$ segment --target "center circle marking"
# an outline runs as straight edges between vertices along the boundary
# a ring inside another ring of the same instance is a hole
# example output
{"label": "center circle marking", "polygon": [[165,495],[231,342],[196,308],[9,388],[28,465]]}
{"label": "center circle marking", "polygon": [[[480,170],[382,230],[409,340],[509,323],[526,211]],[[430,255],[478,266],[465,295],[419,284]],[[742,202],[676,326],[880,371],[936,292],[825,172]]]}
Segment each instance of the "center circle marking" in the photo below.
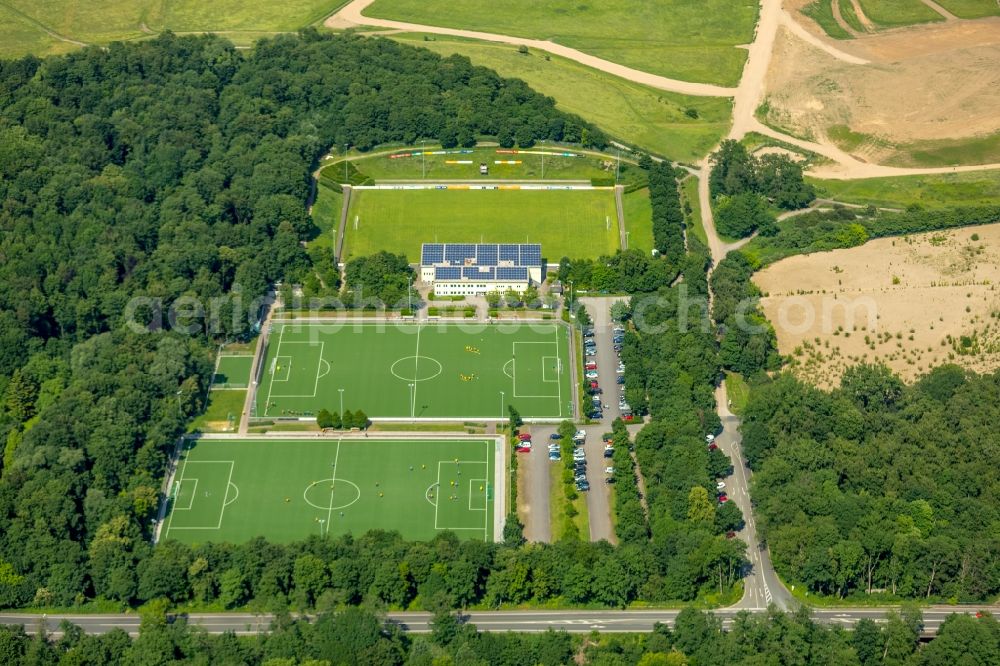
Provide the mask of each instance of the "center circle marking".
{"label": "center circle marking", "polygon": [[[332,511],[346,508],[360,500],[361,494],[360,488],[354,483],[345,479],[337,479],[329,478],[314,482],[307,486],[303,493],[304,502],[317,509],[325,511]],[[309,492],[318,486],[325,488],[328,501],[332,503],[332,498],[328,488],[332,484],[337,487],[342,484],[349,486],[353,489],[354,498],[349,502],[333,506],[322,506],[313,502],[309,498]]]}
{"label": "center circle marking", "polygon": [[[433,358],[420,355],[412,356],[403,357],[394,362],[390,368],[390,372],[396,377],[404,381],[427,381],[438,376],[443,373],[443,368],[440,362]],[[402,372],[408,372],[417,376],[405,376]],[[428,371],[420,373],[422,364]],[[432,366],[436,364],[436,371],[431,371]],[[400,366],[400,373],[396,370]],[[410,367],[405,366],[408,362]]]}

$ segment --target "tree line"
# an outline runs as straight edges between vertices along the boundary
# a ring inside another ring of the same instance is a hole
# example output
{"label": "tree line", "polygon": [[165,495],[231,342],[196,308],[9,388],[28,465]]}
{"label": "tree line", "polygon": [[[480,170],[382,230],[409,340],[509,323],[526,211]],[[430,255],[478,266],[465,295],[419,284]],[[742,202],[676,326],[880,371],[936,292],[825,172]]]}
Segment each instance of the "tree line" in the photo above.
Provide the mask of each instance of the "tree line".
{"label": "tree line", "polygon": [[[719,375],[716,335],[707,311],[707,271],[709,264],[707,249],[689,236],[689,252],[684,261],[684,279],[673,286],[660,286],[655,298],[637,295],[630,300],[630,324],[625,334],[621,358],[625,366],[625,399],[637,414],[649,414],[652,419],[635,437],[635,454],[645,482],[652,550],[663,560],[672,564],[660,582],[683,600],[711,594],[724,595],[744,573],[746,544],[736,539],[726,539],[726,533],[742,524],[743,517],[733,503],[717,504],[715,480],[731,467],[729,459],[719,451],[706,448],[705,434],[718,432],[722,427],[715,409],[714,387]],[[634,510],[625,529],[635,537],[644,530]],[[699,577],[689,576],[696,569]]]}
{"label": "tree line", "polygon": [[1000,524],[1000,474],[991,453],[999,442],[995,425],[1000,415],[1000,373],[977,375],[952,365],[939,366],[908,387],[885,366],[861,364],[845,371],[840,387],[828,393],[808,386],[786,373],[755,386],[744,414],[743,446],[754,472],[754,493],[762,536],[767,540],[775,566],[786,580],[819,594],[850,598],[885,597],[967,602],[994,598],[1000,591],[996,553],[1000,552],[1000,536],[987,526]]}
{"label": "tree line", "polygon": [[649,165],[649,194],[652,212],[652,229],[654,246],[664,260],[678,267],[685,253],[685,220],[680,201],[680,195],[675,171],[670,163],[662,162]]}
{"label": "tree line", "polygon": [[99,664],[103,666],[151,666],[161,664],[245,664],[249,666],[318,666],[322,664],[356,664],[360,666],[560,666],[574,662],[599,666],[751,666],[764,663],[785,666],[831,665],[844,666],[949,666],[958,663],[974,666],[992,666],[1000,647],[1000,624],[991,616],[952,615],[943,622],[935,638],[923,644],[918,640],[923,621],[918,610],[890,612],[883,623],[862,619],[852,631],[812,621],[806,613],[785,614],[777,611],[754,615],[744,611],[736,616],[729,631],[723,631],[720,617],[690,608],[680,611],[673,628],[658,623],[648,634],[573,634],[551,630],[537,634],[477,632],[476,627],[444,612],[435,615],[429,635],[406,634],[370,610],[356,609],[320,614],[313,623],[280,615],[267,633],[238,637],[231,633],[210,636],[180,618],[169,623],[159,607],[144,609],[139,636],[133,639],[120,629],[91,636],[64,622],[61,636],[27,635],[21,627],[0,627],[0,662],[28,666],[48,666],[52,664]]}

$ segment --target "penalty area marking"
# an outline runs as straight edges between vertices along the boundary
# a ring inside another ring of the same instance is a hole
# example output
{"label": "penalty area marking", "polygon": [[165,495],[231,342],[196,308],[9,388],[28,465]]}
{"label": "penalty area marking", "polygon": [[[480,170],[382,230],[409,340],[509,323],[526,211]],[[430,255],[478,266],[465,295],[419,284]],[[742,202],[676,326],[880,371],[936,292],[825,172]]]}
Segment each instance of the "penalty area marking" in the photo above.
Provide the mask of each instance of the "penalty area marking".
{"label": "penalty area marking", "polygon": [[[437,466],[437,476],[438,480],[436,484],[439,488],[438,497],[440,497],[441,477],[441,465],[445,463],[459,466],[459,472],[462,465],[478,465],[482,464],[486,465],[486,470],[487,476],[489,471],[488,456],[486,461],[470,460],[439,460]],[[434,525],[434,530],[449,530],[453,531],[464,530],[476,530],[474,531],[484,530],[484,527],[453,527],[447,526],[441,527],[438,523],[438,510],[439,504],[434,504],[435,508]],[[485,514],[488,522],[488,510]]]}
{"label": "penalty area marking", "polygon": [[[487,479],[483,478],[479,479],[469,479],[469,511],[486,511],[487,509],[486,491]],[[474,484],[479,483],[482,489],[481,493],[484,500],[484,506],[481,508],[472,507],[473,494],[475,493]],[[487,463],[486,461],[488,473],[488,460]]]}
{"label": "penalty area marking", "polygon": [[[425,491],[425,499],[433,506],[437,507],[437,499],[439,491],[439,484],[436,482],[430,485]],[[432,497],[431,492],[436,488],[438,488],[438,492],[433,495],[434,499],[432,501]]]}

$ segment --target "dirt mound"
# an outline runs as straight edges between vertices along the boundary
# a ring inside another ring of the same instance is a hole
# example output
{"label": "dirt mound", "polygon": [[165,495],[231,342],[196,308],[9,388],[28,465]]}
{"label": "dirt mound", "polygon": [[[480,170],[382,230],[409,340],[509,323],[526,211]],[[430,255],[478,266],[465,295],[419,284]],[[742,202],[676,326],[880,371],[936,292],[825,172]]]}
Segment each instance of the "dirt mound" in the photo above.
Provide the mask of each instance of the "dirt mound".
{"label": "dirt mound", "polygon": [[761,303],[777,334],[780,352],[793,358],[793,372],[822,387],[836,386],[845,368],[859,361],[883,361],[905,379],[911,379],[933,367],[950,361],[981,372],[1000,368],[1000,290],[995,286],[1000,278],[1000,224],[950,231],[876,240],[857,248],[793,257],[778,262],[753,277],[765,295]]}
{"label": "dirt mound", "polygon": [[984,22],[956,22],[897,31],[838,43],[839,47],[873,61],[868,66],[843,63],[781,30],[777,39],[767,81],[767,122],[796,135],[816,140],[829,138],[846,150],[868,161],[882,163],[890,161],[908,145],[937,140],[966,140],[1000,133],[1000,40],[1000,20]]}

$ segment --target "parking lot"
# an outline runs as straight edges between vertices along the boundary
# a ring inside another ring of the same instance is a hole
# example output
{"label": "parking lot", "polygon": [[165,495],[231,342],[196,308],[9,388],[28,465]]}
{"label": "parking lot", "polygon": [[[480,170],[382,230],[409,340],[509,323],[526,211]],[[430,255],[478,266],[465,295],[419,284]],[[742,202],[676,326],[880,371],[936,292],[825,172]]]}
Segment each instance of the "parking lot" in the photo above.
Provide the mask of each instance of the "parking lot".
{"label": "parking lot", "polygon": [[[624,328],[610,320],[610,307],[617,297],[580,298],[594,324],[583,330],[582,346],[574,352],[583,355],[585,373],[592,373],[588,379],[587,414],[592,423],[577,428],[584,435],[576,448],[578,459],[575,466],[578,480],[577,488],[586,498],[589,521],[590,540],[616,541],[610,511],[610,496],[614,481],[610,451],[606,451],[604,435],[610,433],[613,419],[630,416],[630,410],[621,400],[624,369],[620,362],[618,351],[623,340]],[[525,537],[531,541],[551,541],[555,535],[551,534],[549,497],[550,487],[549,465],[562,464],[549,447],[559,443],[549,438],[558,430],[556,425],[531,427],[533,442],[531,450],[519,455],[519,473],[522,477],[522,495],[520,503],[525,524]]]}

